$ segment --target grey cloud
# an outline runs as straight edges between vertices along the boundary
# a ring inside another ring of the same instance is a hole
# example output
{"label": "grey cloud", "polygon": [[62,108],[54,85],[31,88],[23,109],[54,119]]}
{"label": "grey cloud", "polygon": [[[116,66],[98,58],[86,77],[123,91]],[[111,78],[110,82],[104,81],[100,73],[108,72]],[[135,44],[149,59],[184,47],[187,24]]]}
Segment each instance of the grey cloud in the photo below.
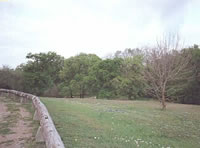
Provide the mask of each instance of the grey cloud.
{"label": "grey cloud", "polygon": [[165,31],[179,31],[179,30],[181,26],[184,22],[185,17],[186,13],[188,10],[188,5],[193,1],[191,0],[151,0],[149,4],[150,4],[150,7],[152,7],[152,11],[154,11],[160,18],[160,20],[163,26],[165,26]]}

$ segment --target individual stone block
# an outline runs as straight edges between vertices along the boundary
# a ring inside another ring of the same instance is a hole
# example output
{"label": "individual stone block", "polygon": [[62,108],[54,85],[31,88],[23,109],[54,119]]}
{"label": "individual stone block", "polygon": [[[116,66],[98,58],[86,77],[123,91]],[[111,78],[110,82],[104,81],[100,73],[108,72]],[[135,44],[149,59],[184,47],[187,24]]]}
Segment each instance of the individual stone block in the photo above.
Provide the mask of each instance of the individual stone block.
{"label": "individual stone block", "polygon": [[42,134],[42,130],[41,126],[40,126],[37,131],[35,139],[36,139],[36,142],[44,142],[45,141]]}

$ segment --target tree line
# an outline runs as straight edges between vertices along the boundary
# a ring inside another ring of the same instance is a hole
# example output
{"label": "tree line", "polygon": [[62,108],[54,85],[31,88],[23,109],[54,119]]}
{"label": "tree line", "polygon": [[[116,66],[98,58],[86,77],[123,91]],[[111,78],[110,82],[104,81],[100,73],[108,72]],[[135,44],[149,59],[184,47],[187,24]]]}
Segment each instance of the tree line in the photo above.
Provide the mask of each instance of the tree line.
{"label": "tree line", "polygon": [[194,104],[200,104],[200,48],[196,45],[186,48],[179,49],[178,38],[172,38],[158,43],[155,47],[144,49],[126,49],[122,51],[118,51],[108,58],[103,59],[94,54],[89,54],[81,53],[75,56],[69,58],[65,58],[55,52],[41,53],[30,53],[25,57],[29,60],[27,63],[19,65],[14,69],[4,66],[0,68],[0,88],[13,89],[30,93],[40,96],[57,97],[81,97],[79,98],[90,97],[113,99],[118,98],[125,99],[158,98],[162,104],[163,109],[166,108],[166,101]]}

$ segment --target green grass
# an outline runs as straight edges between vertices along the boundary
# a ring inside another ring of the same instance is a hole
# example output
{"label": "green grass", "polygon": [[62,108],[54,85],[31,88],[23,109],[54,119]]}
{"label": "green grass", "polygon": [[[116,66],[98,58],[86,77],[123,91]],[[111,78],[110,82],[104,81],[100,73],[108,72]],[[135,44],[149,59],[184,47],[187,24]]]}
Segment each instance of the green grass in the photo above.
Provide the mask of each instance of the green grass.
{"label": "green grass", "polygon": [[166,111],[162,111],[159,103],[155,101],[123,101],[107,100],[85,99],[64,99],[43,98],[41,99],[47,107],[53,119],[57,129],[66,147],[87,148],[129,148],[139,147],[150,148],[162,147],[189,148],[197,148],[200,144],[200,106],[175,104],[168,104]]}

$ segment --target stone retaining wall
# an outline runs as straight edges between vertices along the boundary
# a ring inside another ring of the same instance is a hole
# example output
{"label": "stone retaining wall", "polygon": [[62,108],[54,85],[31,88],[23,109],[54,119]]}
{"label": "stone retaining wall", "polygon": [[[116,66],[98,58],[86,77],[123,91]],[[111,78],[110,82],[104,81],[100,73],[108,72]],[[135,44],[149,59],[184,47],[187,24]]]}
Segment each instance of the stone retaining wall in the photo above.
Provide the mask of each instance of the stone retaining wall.
{"label": "stone retaining wall", "polygon": [[28,102],[32,102],[33,106],[35,109],[34,120],[39,120],[40,124],[40,126],[38,129],[36,136],[36,141],[41,142],[41,141],[45,141],[46,147],[49,148],[65,148],[63,143],[61,139],[49,114],[47,109],[44,104],[40,101],[39,97],[35,96],[31,94],[21,92],[13,90],[1,89],[0,90],[0,96],[10,97],[11,98],[19,100],[22,103]]}

